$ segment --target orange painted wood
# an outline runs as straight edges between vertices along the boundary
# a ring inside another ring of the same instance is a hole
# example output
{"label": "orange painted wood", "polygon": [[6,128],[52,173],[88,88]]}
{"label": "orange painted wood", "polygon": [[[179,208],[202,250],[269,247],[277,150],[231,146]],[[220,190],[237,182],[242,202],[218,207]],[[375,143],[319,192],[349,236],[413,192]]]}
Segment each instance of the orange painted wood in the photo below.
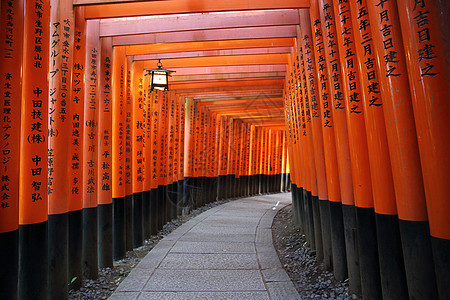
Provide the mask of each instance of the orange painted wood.
{"label": "orange painted wood", "polygon": [[98,204],[108,204],[112,203],[112,150],[113,146],[112,141],[113,137],[112,126],[113,102],[112,83],[113,53],[112,42],[111,38],[103,38],[101,41],[100,61],[99,84],[99,111],[100,115],[99,119],[98,144],[98,163],[99,165],[98,180],[99,189],[98,194]]}
{"label": "orange painted wood", "polygon": [[49,52],[50,32],[50,1],[43,1],[42,7],[36,7],[32,5],[25,5],[24,14],[24,32],[22,74],[21,121],[21,139],[19,155],[20,159],[19,208],[19,225],[40,223],[48,220],[48,192],[47,188],[48,174],[48,89]]}
{"label": "orange painted wood", "polygon": [[380,89],[380,77],[374,65],[366,62],[375,61],[374,46],[370,26],[362,26],[360,29],[360,23],[370,25],[368,13],[359,18],[359,11],[367,6],[366,1],[364,0],[358,2],[350,2],[351,13],[351,17],[353,28],[359,28],[359,30],[354,30],[354,34],[356,50],[357,64],[359,70],[362,93],[362,100],[366,127],[369,159],[374,201],[375,212],[382,214],[393,215],[397,214],[396,202],[388,144],[385,122],[383,111],[383,101]]}
{"label": "orange painted wood", "polygon": [[[403,13],[399,14],[409,80],[412,93],[412,101],[416,126],[427,206],[427,211],[430,224],[431,235],[443,239],[450,239],[450,206],[448,200],[449,190],[447,170],[450,166],[448,151],[450,144],[449,131],[447,121],[447,117],[450,113],[448,104],[450,67],[445,57],[448,56],[448,3],[435,1],[419,2],[416,7],[413,1],[398,0],[398,4]],[[427,24],[421,22],[423,17],[422,12],[428,16],[426,20]]]}
{"label": "orange painted wood", "polygon": [[125,100],[126,74],[126,64],[124,47],[115,47],[113,51],[112,89],[112,108],[113,112],[112,117],[112,193],[112,198],[120,198],[125,197],[125,117],[126,113]]}
{"label": "orange painted wood", "polygon": [[98,181],[98,131],[99,109],[99,94],[98,85],[100,57],[100,47],[98,34],[99,26],[98,21],[90,21],[87,23],[86,34],[85,71],[85,86],[84,117],[85,117],[83,126],[84,130],[83,136],[84,140],[83,163],[83,208],[91,208],[97,206],[99,186]]}
{"label": "orange painted wood", "polygon": [[264,38],[260,39],[227,40],[217,41],[201,41],[193,42],[171,43],[153,44],[133,45],[125,46],[127,55],[157,54],[177,52],[200,51],[225,50],[267,47],[289,47],[294,45],[294,38]]}
{"label": "orange painted wood", "polygon": [[[22,81],[21,71],[23,58],[22,53],[24,34],[23,5],[23,1],[17,1],[13,2],[5,1],[1,1],[0,5],[4,8],[0,12],[0,42],[3,46],[0,49],[0,57],[1,61],[0,68],[0,92],[3,98],[0,102],[0,106],[3,116],[0,120],[0,126],[3,138],[2,137],[0,157],[2,162],[1,175],[1,184],[3,188],[0,194],[0,233],[8,232],[18,229],[19,219],[19,178],[20,152]],[[11,35],[6,34],[7,30]]]}
{"label": "orange painted wood", "polygon": [[239,0],[234,0],[223,2],[213,2],[206,0],[197,0],[194,2],[187,0],[159,1],[143,1],[132,3],[98,4],[98,1],[91,1],[87,2],[82,0],[76,0],[73,4],[90,4],[85,7],[86,11],[86,18],[90,19],[103,18],[126,17],[150,15],[176,14],[189,13],[197,13],[246,10],[275,9],[309,8],[309,1],[305,0],[285,0],[281,2],[276,2],[269,0],[251,0],[243,2]]}
{"label": "orange painted wood", "polygon": [[72,123],[70,111],[71,89],[71,70],[73,55],[73,27],[73,13],[71,4],[66,2],[62,2],[51,7],[50,33],[51,33],[50,43],[49,86],[49,129],[48,134],[49,148],[48,152],[49,156],[48,165],[48,190],[49,214],[59,214],[66,213],[69,208],[69,179],[70,175],[68,170],[71,165],[70,146],[70,135],[72,132]]}
{"label": "orange painted wood", "polygon": [[143,151],[144,129],[144,99],[145,95],[144,78],[144,71],[142,67],[142,63],[135,61],[133,64],[131,88],[132,92],[131,97],[132,95],[132,189],[133,193],[138,193],[143,192],[144,172],[144,155]]}
{"label": "orange painted wood", "polygon": [[[422,174],[411,96],[400,26],[396,2],[390,1],[376,7],[375,1],[367,0],[367,6],[372,32],[372,37],[374,42],[375,60],[381,62],[376,64],[380,79],[381,92],[383,100],[383,106],[386,123],[386,129],[391,160],[398,215],[400,219],[412,221],[424,221],[428,220]],[[390,38],[383,35],[384,26],[388,26]],[[393,58],[391,51],[395,54]]]}
{"label": "orange painted wood", "polygon": [[[366,130],[362,100],[362,96],[361,83],[359,79],[360,74],[357,65],[354,34],[354,30],[351,23],[350,7],[348,3],[334,3],[335,20],[335,32],[339,51],[341,58],[339,67],[341,72],[347,117],[349,146],[350,150],[353,184],[353,188],[356,207],[372,208],[374,207],[367,141]],[[332,1],[327,0],[323,0],[324,5],[333,5]]]}

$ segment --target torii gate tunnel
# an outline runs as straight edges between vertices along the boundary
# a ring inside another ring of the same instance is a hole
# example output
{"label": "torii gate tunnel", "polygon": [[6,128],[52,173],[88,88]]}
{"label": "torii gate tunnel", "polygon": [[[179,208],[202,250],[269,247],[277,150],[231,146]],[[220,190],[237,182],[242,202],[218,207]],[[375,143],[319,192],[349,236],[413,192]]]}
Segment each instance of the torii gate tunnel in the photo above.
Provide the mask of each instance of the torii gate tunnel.
{"label": "torii gate tunnel", "polygon": [[[256,0],[240,1],[176,0],[159,1],[117,0],[0,0],[1,17],[0,32],[0,140],[0,299],[67,299],[69,288],[78,289],[83,279],[97,279],[98,268],[107,267],[157,232],[168,221],[214,200],[290,191],[297,222],[318,259],[340,282],[349,278],[350,291],[367,299],[449,299],[450,212],[449,203],[450,137],[449,0]],[[159,58],[166,68],[177,71],[169,80],[169,91],[150,91],[146,70],[155,68]]]}

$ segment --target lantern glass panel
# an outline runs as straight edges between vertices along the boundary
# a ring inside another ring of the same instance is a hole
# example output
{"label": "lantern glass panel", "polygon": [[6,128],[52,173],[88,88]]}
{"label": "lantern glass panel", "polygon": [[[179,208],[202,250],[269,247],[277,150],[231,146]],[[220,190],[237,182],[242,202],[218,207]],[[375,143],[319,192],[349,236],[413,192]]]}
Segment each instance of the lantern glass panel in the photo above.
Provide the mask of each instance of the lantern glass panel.
{"label": "lantern glass panel", "polygon": [[154,73],[153,71],[153,84],[164,85],[168,84],[167,83],[167,76],[165,72],[159,72],[155,71]]}

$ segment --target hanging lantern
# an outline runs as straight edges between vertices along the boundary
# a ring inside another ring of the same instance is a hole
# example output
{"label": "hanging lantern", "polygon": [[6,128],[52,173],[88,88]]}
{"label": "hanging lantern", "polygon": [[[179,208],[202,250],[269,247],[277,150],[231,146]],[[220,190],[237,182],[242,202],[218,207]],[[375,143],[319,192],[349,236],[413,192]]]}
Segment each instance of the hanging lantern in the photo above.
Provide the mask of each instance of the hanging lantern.
{"label": "hanging lantern", "polygon": [[160,58],[157,65],[158,69],[147,70],[147,74],[145,75],[151,75],[151,84],[150,91],[152,91],[155,89],[164,91],[168,91],[169,90],[168,85],[168,77],[172,75],[169,74],[177,71],[168,70],[163,68],[162,65]]}

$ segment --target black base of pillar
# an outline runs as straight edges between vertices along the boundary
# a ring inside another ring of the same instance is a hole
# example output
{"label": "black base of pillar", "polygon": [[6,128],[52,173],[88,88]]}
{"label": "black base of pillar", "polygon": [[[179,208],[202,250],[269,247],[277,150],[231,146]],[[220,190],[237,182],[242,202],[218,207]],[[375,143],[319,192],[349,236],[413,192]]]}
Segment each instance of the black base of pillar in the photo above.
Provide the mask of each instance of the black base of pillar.
{"label": "black base of pillar", "polygon": [[356,216],[356,210],[355,206],[342,204],[342,211],[344,227],[344,234],[345,240],[347,261],[347,265],[349,280],[349,292],[359,296],[361,295],[361,285],[360,266],[359,262],[358,241],[357,227]]}
{"label": "black base of pillar", "polygon": [[98,241],[97,232],[98,222],[97,207],[90,208],[85,208],[82,210],[83,214],[82,228],[83,232],[82,234],[83,246],[82,244],[83,251],[82,255],[83,277],[85,279],[90,279],[94,280],[98,278],[98,252],[97,245]]}
{"label": "black base of pillar", "polygon": [[305,214],[305,219],[307,223],[309,242],[311,250],[316,250],[315,238],[314,229],[314,223],[313,212],[312,199],[311,192],[304,189]]}
{"label": "black base of pillar", "polygon": [[184,192],[184,183],[183,185],[184,180],[178,180],[177,185],[177,216],[181,216],[182,215]]}
{"label": "black base of pillar", "polygon": [[125,220],[126,240],[126,250],[128,251],[133,250],[133,204],[132,195],[126,195],[124,204],[125,210]]}
{"label": "black base of pillar", "polygon": [[[323,252],[323,264],[325,269],[330,271],[333,269],[332,250],[331,236],[330,213],[330,206],[329,201],[325,200],[319,200],[319,205],[321,221],[322,236]],[[317,249],[318,242],[316,238],[316,247]]]}
{"label": "black base of pillar", "polygon": [[150,238],[151,234],[151,218],[150,213],[151,215],[150,206],[150,190],[142,192],[142,216],[143,236],[144,240],[146,240]]}
{"label": "black base of pillar", "polygon": [[192,187],[193,179],[192,177],[185,177],[183,183],[184,196],[183,197],[183,210],[182,208],[183,214],[184,214],[188,213],[192,208],[192,192],[193,186]]}
{"label": "black base of pillar", "polygon": [[156,235],[158,231],[158,221],[157,206],[158,201],[157,196],[158,198],[158,192],[157,188],[154,188],[150,190],[150,220],[151,218],[150,225],[150,231],[151,235]]}
{"label": "black base of pillar", "polygon": [[225,190],[226,176],[222,175],[219,175],[218,178],[218,189],[217,187],[218,195],[218,200],[222,200],[225,199],[224,193],[225,195]]}
{"label": "black base of pillar", "polygon": [[[318,196],[311,196],[312,211],[313,215],[314,233],[316,256],[318,262],[323,262],[324,266],[326,270],[330,270],[330,266],[328,262],[328,255],[331,256],[331,244],[329,250],[328,247],[327,239],[329,236],[329,227],[323,225],[326,221],[324,215],[325,214],[324,210],[326,206],[324,204],[324,200],[319,201]],[[327,256],[325,259],[325,252]]]}
{"label": "black base of pillar", "polygon": [[98,207],[98,260],[99,268],[113,267],[113,244],[112,211],[112,203],[108,204],[99,204]]}
{"label": "black base of pillar", "polygon": [[62,299],[67,299],[68,295],[68,272],[67,274],[68,265],[68,213],[64,213],[62,214],[54,214],[48,216],[48,256],[49,264],[48,275],[49,273],[48,282],[48,298],[57,300]]}
{"label": "black base of pillar", "polygon": [[422,221],[411,221],[399,220],[399,225],[401,237],[408,289],[410,299],[438,299],[438,296],[436,280],[429,228],[428,222]]}
{"label": "black base of pillar", "polygon": [[48,299],[48,221],[38,223],[19,226],[19,266],[18,293],[18,299],[23,300],[34,299],[32,300]]}
{"label": "black base of pillar", "polygon": [[450,240],[431,237],[435,267],[436,276],[438,289],[439,293],[439,299],[450,299],[450,267]]}
{"label": "black base of pillar", "polygon": [[17,285],[18,281],[18,274],[19,268],[18,264],[19,238],[19,230],[17,229],[13,231],[0,233],[0,265],[2,270],[0,273],[0,299],[17,299],[18,287]]}
{"label": "black base of pillar", "polygon": [[333,272],[335,279],[341,282],[348,278],[347,264],[346,249],[345,244],[344,229],[342,205],[341,202],[328,201],[329,205],[330,217],[331,241],[332,248],[333,268]]}
{"label": "black base of pillar", "polygon": [[113,254],[114,260],[119,260],[124,258],[126,254],[126,235],[125,212],[125,196],[120,198],[113,198],[113,221],[114,219],[113,226]]}
{"label": "black base of pillar", "polygon": [[376,234],[375,216],[373,208],[366,208],[356,207],[356,212],[358,232],[358,248],[360,263],[361,285],[363,299],[382,299],[381,283],[380,274]]}
{"label": "black base of pillar", "polygon": [[170,198],[171,202],[170,209],[171,207],[170,214],[170,219],[172,220],[177,218],[177,211],[178,193],[178,182],[173,182],[171,185],[171,194]]}
{"label": "black base of pillar", "polygon": [[69,289],[77,290],[81,287],[83,279],[82,270],[82,210],[77,210],[75,211],[71,211],[68,213],[69,223],[68,228],[69,232],[68,245],[68,273]]}
{"label": "black base of pillar", "polygon": [[403,256],[397,215],[385,215],[376,213],[375,215],[377,231],[378,248],[380,271],[381,283],[383,299],[409,299],[405,272],[404,260]]}
{"label": "black base of pillar", "polygon": [[142,192],[138,192],[140,193],[133,193],[132,197],[133,199],[133,218],[132,216],[133,224],[133,248],[137,248],[143,245],[143,234],[142,217],[143,213],[142,208]]}
{"label": "black base of pillar", "polygon": [[165,186],[161,185],[158,185],[158,208],[157,206],[158,222],[159,224],[158,229],[162,229],[164,224],[166,223],[165,205],[166,199],[166,190]]}

